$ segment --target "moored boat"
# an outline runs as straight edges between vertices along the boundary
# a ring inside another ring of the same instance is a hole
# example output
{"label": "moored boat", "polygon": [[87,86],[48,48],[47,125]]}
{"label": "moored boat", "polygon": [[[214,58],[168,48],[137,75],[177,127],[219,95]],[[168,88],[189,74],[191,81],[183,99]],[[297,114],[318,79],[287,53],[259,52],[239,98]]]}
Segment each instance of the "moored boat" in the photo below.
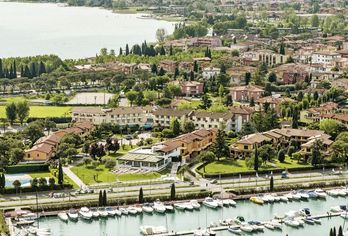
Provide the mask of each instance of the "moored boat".
{"label": "moored boat", "polygon": [[259,197],[254,196],[250,198],[250,201],[254,203],[262,205],[263,203],[264,205],[264,200]]}
{"label": "moored boat", "polygon": [[199,209],[201,206],[198,202],[197,200],[191,200],[190,202],[194,209]]}
{"label": "moored boat", "polygon": [[105,210],[107,212],[108,216],[114,217],[116,215],[116,211],[112,208],[110,207],[106,207]]}
{"label": "moored boat", "polygon": [[168,233],[168,231],[165,227],[161,226],[141,226],[140,228],[140,232],[144,235],[159,235]]}
{"label": "moored boat", "polygon": [[86,207],[82,207],[79,212],[80,217],[83,219],[88,220],[92,219],[92,212]]}
{"label": "moored boat", "polygon": [[228,229],[228,231],[232,233],[237,235],[241,235],[242,233],[242,231],[239,226],[229,226]]}
{"label": "moored boat", "polygon": [[203,201],[203,205],[204,205],[210,208],[216,208],[218,207],[218,203],[212,198],[208,197]]}
{"label": "moored boat", "polygon": [[69,219],[74,221],[78,220],[78,211],[75,209],[71,208],[68,212],[67,214],[69,218]]}
{"label": "moored boat", "polygon": [[143,212],[145,213],[152,214],[154,210],[149,204],[144,204],[142,207]]}
{"label": "moored boat", "polygon": [[58,218],[64,222],[68,222],[69,217],[68,216],[66,212],[62,212],[58,213]]}

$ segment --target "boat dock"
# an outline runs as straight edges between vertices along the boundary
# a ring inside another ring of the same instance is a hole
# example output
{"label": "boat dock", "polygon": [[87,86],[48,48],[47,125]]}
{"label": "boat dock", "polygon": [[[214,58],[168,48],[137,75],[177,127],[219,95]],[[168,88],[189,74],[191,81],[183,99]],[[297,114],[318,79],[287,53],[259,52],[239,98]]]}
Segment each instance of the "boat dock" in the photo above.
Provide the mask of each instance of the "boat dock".
{"label": "boat dock", "polygon": [[[175,232],[173,231],[164,234],[160,234],[157,236],[170,236],[187,235],[193,235],[196,229],[192,229],[194,230],[188,230]],[[333,213],[329,212],[331,213],[317,215],[315,216],[311,216],[314,218],[325,218],[336,217],[341,215],[341,213]],[[211,230],[216,231],[221,231],[228,230],[228,227],[230,226],[220,226],[216,227],[210,227]],[[279,220],[281,221],[279,222],[283,224],[284,222],[283,220]]]}

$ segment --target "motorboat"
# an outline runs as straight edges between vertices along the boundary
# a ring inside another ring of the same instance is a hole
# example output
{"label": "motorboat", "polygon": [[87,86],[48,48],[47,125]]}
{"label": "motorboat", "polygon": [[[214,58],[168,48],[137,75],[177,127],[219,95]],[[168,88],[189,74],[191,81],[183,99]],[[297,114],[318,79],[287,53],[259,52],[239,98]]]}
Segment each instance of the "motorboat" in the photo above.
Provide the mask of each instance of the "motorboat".
{"label": "motorboat", "polygon": [[268,229],[273,230],[275,229],[275,226],[273,224],[269,223],[265,223],[264,226],[264,227]]}
{"label": "motorboat", "polygon": [[173,205],[165,204],[164,207],[165,207],[167,212],[174,212],[174,208]]}
{"label": "motorboat", "polygon": [[263,203],[264,205],[264,200],[259,197],[254,196],[250,198],[250,201],[254,203],[262,205]]}
{"label": "motorboat", "polygon": [[272,203],[276,200],[275,199],[271,194],[268,194],[264,196],[269,200],[266,202]]}
{"label": "motorboat", "polygon": [[259,197],[264,203],[268,203],[269,201],[269,199],[267,195],[261,195],[263,196]]}
{"label": "motorboat", "polygon": [[246,222],[245,221],[244,217],[240,216],[236,216],[238,217],[235,217],[233,221],[237,224],[241,224]]}
{"label": "motorboat", "polygon": [[146,204],[142,206],[142,209],[144,213],[152,214],[154,210],[150,205]]}
{"label": "motorboat", "polygon": [[281,214],[277,213],[274,215],[274,219],[279,220],[281,220],[285,218],[287,216],[285,214]]}
{"label": "motorboat", "polygon": [[190,202],[187,202],[183,203],[183,204],[186,210],[191,211],[195,210],[194,209],[194,208]]}
{"label": "motorboat", "polygon": [[106,207],[105,209],[108,215],[109,216],[114,217],[116,215],[116,211],[112,208],[110,207]]}
{"label": "motorboat", "polygon": [[288,219],[284,221],[285,224],[289,226],[294,227],[296,228],[300,226],[300,223],[297,221],[292,219]]}
{"label": "motorboat", "polygon": [[203,202],[203,206],[204,205],[210,208],[216,208],[218,207],[218,203],[212,198],[211,197],[207,197]]}
{"label": "motorboat", "polygon": [[333,189],[334,190],[328,190],[327,193],[328,195],[334,197],[338,197],[339,194],[337,190]]}
{"label": "motorboat", "polygon": [[138,213],[142,213],[143,212],[142,207],[136,206],[135,205],[135,209],[136,209]]}
{"label": "motorboat", "polygon": [[197,200],[191,200],[190,202],[194,209],[199,209],[201,206],[198,202]]}
{"label": "motorboat", "polygon": [[185,204],[183,203],[175,203],[174,205],[175,209],[180,210],[185,210],[186,208]]}
{"label": "motorboat", "polygon": [[308,224],[313,225],[315,224],[314,220],[310,218],[304,218],[303,221]]}
{"label": "motorboat", "polygon": [[47,236],[51,235],[51,229],[49,228],[37,228],[36,231],[36,235],[39,236]]}
{"label": "motorboat", "polygon": [[331,206],[330,211],[336,213],[344,211],[347,211],[347,206],[345,205],[340,205],[338,206],[332,207]]}
{"label": "motorboat", "polygon": [[155,212],[160,213],[162,214],[166,212],[166,208],[163,203],[162,203],[158,200],[157,199],[154,203],[153,207]]}
{"label": "motorboat", "polygon": [[293,219],[299,222],[297,223],[301,224],[299,225],[302,226],[306,223],[305,222],[302,217],[298,217]]}
{"label": "motorboat", "polygon": [[295,192],[293,193],[292,194],[293,199],[299,201],[297,200],[301,200],[302,197],[300,193]]}
{"label": "motorboat", "polygon": [[275,193],[271,194],[271,195],[274,199],[275,202],[279,202],[280,201],[280,197]]}
{"label": "motorboat", "polygon": [[115,211],[115,215],[118,216],[122,216],[122,212],[118,209],[113,210]]}
{"label": "motorboat", "polygon": [[127,208],[127,212],[128,211],[130,215],[134,215],[138,214],[138,212],[136,208],[132,206],[131,206]]}
{"label": "motorboat", "polygon": [[336,190],[338,194],[338,196],[343,197],[344,197],[348,194],[347,193],[345,189],[339,189],[337,190]]}
{"label": "motorboat", "polygon": [[39,218],[39,216],[35,213],[30,212],[23,214],[20,216],[19,215],[19,219],[24,220],[35,220]]}
{"label": "motorboat", "polygon": [[327,195],[324,190],[317,188],[319,189],[315,189],[314,192],[318,195],[318,199],[319,198],[325,199],[327,196]]}
{"label": "motorboat", "polygon": [[194,236],[215,236],[216,234],[217,233],[209,228],[205,229],[203,229],[199,228],[194,231]]}
{"label": "motorboat", "polygon": [[239,226],[229,226],[228,229],[228,231],[232,233],[237,235],[241,235],[242,233],[242,231]]}
{"label": "motorboat", "polygon": [[282,224],[277,220],[273,220],[268,223],[272,225],[273,225],[275,229],[281,229],[282,228]]}
{"label": "motorboat", "polygon": [[99,218],[100,214],[97,209],[91,209],[93,219],[94,218]]}
{"label": "motorboat", "polygon": [[240,229],[245,232],[250,233],[254,231],[254,227],[252,227],[252,226],[245,223],[244,223],[240,225]]}
{"label": "motorboat", "polygon": [[309,191],[308,194],[310,198],[315,198],[313,199],[318,198],[318,194],[314,191]]}
{"label": "motorboat", "polygon": [[309,208],[304,208],[300,210],[301,214],[303,214],[305,216],[311,216],[311,213]]}
{"label": "motorboat", "polygon": [[101,207],[99,209],[98,207],[98,212],[100,216],[100,217],[104,218],[108,217],[108,213],[105,208]]}
{"label": "motorboat", "polygon": [[128,211],[126,208],[119,208],[119,209],[123,216],[124,215],[128,215],[129,212]]}
{"label": "motorboat", "polygon": [[262,231],[260,232],[264,231],[264,227],[261,222],[257,221],[249,221],[248,224],[254,228],[254,231]]}
{"label": "motorboat", "polygon": [[289,201],[288,197],[284,195],[285,196],[281,196],[279,197],[281,202],[288,202]]}
{"label": "motorboat", "polygon": [[215,200],[219,207],[223,207],[223,201],[220,199],[215,199]]}
{"label": "motorboat", "polygon": [[234,220],[232,219],[223,219],[225,220],[220,220],[219,223],[221,226],[228,226],[234,224]]}
{"label": "motorboat", "polygon": [[75,209],[71,208],[67,213],[67,214],[69,218],[69,219],[74,221],[78,220],[78,211]]}
{"label": "motorboat", "polygon": [[293,194],[292,193],[288,193],[284,195],[289,201],[292,201],[293,199]]}
{"label": "motorboat", "polygon": [[167,231],[166,227],[162,226],[141,226],[140,228],[140,232],[144,235],[159,235],[168,233],[168,229]]}
{"label": "motorboat", "polygon": [[69,217],[68,216],[66,212],[62,212],[58,213],[58,218],[64,222],[68,222]]}
{"label": "motorboat", "polygon": [[318,218],[315,217],[311,218],[316,224],[321,224],[321,220]]}
{"label": "motorboat", "polygon": [[348,212],[346,211],[340,214],[340,216],[344,219],[348,219]]}
{"label": "motorboat", "polygon": [[299,190],[298,193],[300,194],[301,198],[301,199],[306,200],[310,199],[309,198],[309,196],[307,192],[303,190]]}
{"label": "motorboat", "polygon": [[92,212],[86,207],[82,207],[79,212],[79,214],[82,219],[89,220],[92,218]]}

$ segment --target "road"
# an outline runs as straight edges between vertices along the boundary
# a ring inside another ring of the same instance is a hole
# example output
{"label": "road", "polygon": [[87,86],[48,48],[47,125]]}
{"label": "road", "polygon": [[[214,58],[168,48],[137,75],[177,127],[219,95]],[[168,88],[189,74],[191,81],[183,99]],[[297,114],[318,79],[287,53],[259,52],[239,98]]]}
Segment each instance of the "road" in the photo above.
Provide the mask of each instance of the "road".
{"label": "road", "polygon": [[70,168],[71,168],[69,165],[68,167],[64,167],[62,168],[64,173],[65,174],[81,188],[85,188],[86,186],[80,178],[72,172]]}

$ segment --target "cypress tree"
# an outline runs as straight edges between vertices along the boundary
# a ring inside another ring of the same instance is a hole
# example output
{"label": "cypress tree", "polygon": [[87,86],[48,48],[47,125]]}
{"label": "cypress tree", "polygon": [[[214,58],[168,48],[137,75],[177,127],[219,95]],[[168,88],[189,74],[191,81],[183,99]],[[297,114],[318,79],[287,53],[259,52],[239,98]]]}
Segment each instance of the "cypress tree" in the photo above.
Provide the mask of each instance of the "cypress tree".
{"label": "cypress tree", "polygon": [[274,181],[273,176],[271,176],[270,181],[270,191],[273,192],[274,188]]}
{"label": "cypress tree", "polygon": [[205,52],[205,57],[208,57],[209,53],[209,50],[207,46]]}
{"label": "cypress tree", "polygon": [[170,198],[171,200],[175,200],[176,194],[175,185],[176,184],[172,183],[171,188]]}
{"label": "cypress tree", "polygon": [[333,229],[333,235],[336,236],[337,235],[335,226]]}
{"label": "cypress tree", "polygon": [[24,68],[24,77],[31,78],[33,78],[33,76],[32,76],[29,68],[27,64]]}
{"label": "cypress tree", "polygon": [[119,55],[123,55],[123,51],[121,47],[120,47],[119,51]]}
{"label": "cypress tree", "polygon": [[331,227],[330,230],[329,236],[333,236],[333,231]]}
{"label": "cypress tree", "polygon": [[193,68],[194,72],[198,73],[198,65],[197,61],[194,61],[194,63]]}
{"label": "cypress tree", "polygon": [[162,44],[162,47],[160,49],[160,53],[159,51],[160,55],[165,55],[166,53],[164,48]]}
{"label": "cypress tree", "polygon": [[152,64],[151,68],[151,72],[154,74],[157,74],[157,65],[156,64]]}
{"label": "cypress tree", "polygon": [[16,62],[14,59],[13,64],[13,78],[17,78],[17,71]]}
{"label": "cypress tree", "polygon": [[171,44],[170,46],[169,55],[172,56],[173,54],[173,48]]}
{"label": "cypress tree", "polygon": [[160,76],[166,75],[165,74],[165,72],[163,68],[161,66],[158,74]]}
{"label": "cypress tree", "polygon": [[144,203],[144,198],[142,186],[139,190],[139,203],[142,203],[140,204]]}
{"label": "cypress tree", "polygon": [[32,78],[37,76],[37,71],[35,63],[36,62],[32,62],[30,66],[30,73]]}
{"label": "cypress tree", "polygon": [[107,206],[107,194],[105,189],[103,192],[103,206]]}
{"label": "cypress tree", "polygon": [[190,81],[194,81],[195,80],[195,76],[193,71],[190,71]]}
{"label": "cypress tree", "polygon": [[46,73],[46,69],[45,64],[41,61],[40,60],[39,69],[39,75]]}
{"label": "cypress tree", "polygon": [[126,44],[126,48],[125,53],[126,56],[129,55],[129,48],[128,44]]}
{"label": "cypress tree", "polygon": [[13,72],[13,65],[11,65],[10,68],[9,73],[9,77],[8,78],[12,79],[14,77]]}
{"label": "cypress tree", "polygon": [[258,154],[257,146],[255,146],[255,150],[254,163],[254,169],[257,173],[259,167]]}
{"label": "cypress tree", "polygon": [[174,79],[178,78],[176,77],[179,76],[179,71],[178,67],[176,67],[174,73]]}
{"label": "cypress tree", "polygon": [[101,190],[99,192],[99,205],[100,207],[103,206],[103,194]]}
{"label": "cypress tree", "polygon": [[64,178],[63,173],[62,165],[61,161],[59,161],[58,176],[58,184],[62,186],[63,184],[64,179],[62,178]]}
{"label": "cypress tree", "polygon": [[21,66],[21,70],[20,71],[21,77],[24,77],[24,70],[23,66]]}
{"label": "cypress tree", "polygon": [[4,76],[3,67],[2,60],[0,57],[0,78],[3,78]]}
{"label": "cypress tree", "polygon": [[338,236],[343,236],[343,231],[342,226],[340,226],[338,232]]}

